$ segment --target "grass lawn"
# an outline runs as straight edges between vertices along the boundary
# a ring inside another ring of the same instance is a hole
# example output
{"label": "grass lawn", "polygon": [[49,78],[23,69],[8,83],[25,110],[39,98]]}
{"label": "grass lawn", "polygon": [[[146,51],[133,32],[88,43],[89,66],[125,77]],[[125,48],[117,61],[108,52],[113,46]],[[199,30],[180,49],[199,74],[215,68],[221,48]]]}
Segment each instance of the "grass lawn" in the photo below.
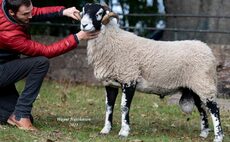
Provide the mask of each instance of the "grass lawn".
{"label": "grass lawn", "polygon": [[[102,87],[92,87],[81,85],[75,85],[67,83],[59,83],[51,81],[45,81],[41,89],[39,96],[34,104],[33,113],[35,121],[35,126],[41,131],[37,132],[28,132],[6,125],[0,126],[0,142],[82,142],[162,142],[211,142],[214,137],[212,125],[210,118],[210,125],[211,131],[209,136],[206,140],[199,139],[200,127],[199,115],[196,109],[193,112],[191,116],[185,116],[177,105],[167,105],[167,96],[164,101],[153,95],[147,95],[142,93],[136,92],[133,101],[130,114],[131,128],[131,132],[128,138],[124,139],[121,139],[117,136],[120,129],[120,102],[121,94],[119,94],[115,107],[114,116],[114,127],[110,134],[106,136],[102,136],[98,135],[104,124],[105,103],[104,88]],[[221,115],[222,123],[225,135],[224,142],[230,142],[230,113],[226,111],[221,110]],[[17,86],[19,90],[23,90],[24,82],[19,82]]]}

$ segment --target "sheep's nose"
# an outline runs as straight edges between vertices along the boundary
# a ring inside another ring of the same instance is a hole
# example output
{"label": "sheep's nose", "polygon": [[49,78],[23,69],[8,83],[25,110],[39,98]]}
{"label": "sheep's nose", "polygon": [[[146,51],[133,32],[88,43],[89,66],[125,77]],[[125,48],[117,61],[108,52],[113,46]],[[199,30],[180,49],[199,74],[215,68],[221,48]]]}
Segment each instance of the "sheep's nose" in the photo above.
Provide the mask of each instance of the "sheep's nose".
{"label": "sheep's nose", "polygon": [[83,28],[85,28],[88,24],[83,25],[82,23]]}

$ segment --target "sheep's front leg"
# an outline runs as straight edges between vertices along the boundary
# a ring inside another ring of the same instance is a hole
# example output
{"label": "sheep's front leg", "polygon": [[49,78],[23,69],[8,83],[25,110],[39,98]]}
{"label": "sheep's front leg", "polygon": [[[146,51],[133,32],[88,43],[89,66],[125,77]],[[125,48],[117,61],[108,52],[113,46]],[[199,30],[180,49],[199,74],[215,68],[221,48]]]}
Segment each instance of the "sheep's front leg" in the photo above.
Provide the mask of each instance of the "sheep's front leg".
{"label": "sheep's front leg", "polygon": [[121,125],[121,129],[119,133],[119,136],[123,137],[127,137],[129,134],[130,128],[129,123],[130,125],[129,117],[129,113],[132,100],[132,98],[133,98],[136,86],[136,84],[126,85],[128,84],[122,84],[122,90],[121,107],[121,116],[122,114],[121,120],[122,124]]}
{"label": "sheep's front leg", "polygon": [[118,92],[118,88],[110,87],[111,86],[107,86],[105,87],[106,91],[105,95],[106,97],[106,113],[104,126],[100,133],[101,134],[107,134],[111,131],[112,125],[113,112],[114,106],[117,96]]}
{"label": "sheep's front leg", "polygon": [[214,137],[214,142],[222,142],[223,138],[224,134],[223,136],[223,131],[221,125],[220,116],[219,109],[216,102],[208,100],[207,99],[207,104],[206,104],[210,112],[212,118],[214,129],[215,139]]}

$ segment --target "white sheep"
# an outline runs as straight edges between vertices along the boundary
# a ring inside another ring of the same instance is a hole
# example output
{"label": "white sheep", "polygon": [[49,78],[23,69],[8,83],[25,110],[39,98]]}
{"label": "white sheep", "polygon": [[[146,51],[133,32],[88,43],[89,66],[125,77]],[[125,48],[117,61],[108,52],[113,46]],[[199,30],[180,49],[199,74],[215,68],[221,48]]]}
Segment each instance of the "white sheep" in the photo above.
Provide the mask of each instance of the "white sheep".
{"label": "white sheep", "polygon": [[129,112],[131,103],[135,90],[136,89],[142,92],[161,95],[161,97],[178,92],[182,92],[182,96],[180,102],[184,111],[191,111],[191,104],[195,104],[200,113],[201,121],[201,131],[200,136],[206,138],[209,132],[208,120],[206,110],[207,107],[211,115],[214,127],[214,132],[215,136],[214,141],[219,142],[223,141],[223,133],[221,125],[219,109],[215,100],[217,92],[216,81],[216,60],[210,48],[203,42],[194,40],[178,41],[156,41],[136,36],[135,34],[120,29],[117,20],[118,16],[114,13],[109,11],[107,7],[99,4],[87,4],[83,7],[81,23],[81,30],[90,32],[97,30],[101,31],[98,38],[90,40],[89,39],[87,48],[88,62],[93,65],[95,77],[104,83],[106,91],[106,115],[104,128],[101,130],[101,134],[108,134],[112,127],[112,118],[114,106],[119,87],[123,88],[122,89],[121,111],[122,115],[122,126],[118,136],[128,136],[130,130],[129,121]]}

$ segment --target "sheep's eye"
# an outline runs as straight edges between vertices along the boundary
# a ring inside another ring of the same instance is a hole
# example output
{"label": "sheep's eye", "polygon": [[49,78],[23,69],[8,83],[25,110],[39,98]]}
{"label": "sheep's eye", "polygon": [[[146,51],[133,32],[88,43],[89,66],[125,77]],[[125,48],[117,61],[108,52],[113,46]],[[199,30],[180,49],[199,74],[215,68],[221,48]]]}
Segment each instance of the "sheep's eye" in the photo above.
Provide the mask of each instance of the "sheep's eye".
{"label": "sheep's eye", "polygon": [[96,19],[99,21],[102,19],[103,11],[102,7],[101,10],[100,8],[96,14]]}
{"label": "sheep's eye", "polygon": [[83,6],[81,13],[80,11],[80,15],[83,16],[85,14],[85,10]]}
{"label": "sheep's eye", "polygon": [[97,16],[102,16],[103,13],[101,12],[99,13],[97,13],[96,16],[99,17]]}

